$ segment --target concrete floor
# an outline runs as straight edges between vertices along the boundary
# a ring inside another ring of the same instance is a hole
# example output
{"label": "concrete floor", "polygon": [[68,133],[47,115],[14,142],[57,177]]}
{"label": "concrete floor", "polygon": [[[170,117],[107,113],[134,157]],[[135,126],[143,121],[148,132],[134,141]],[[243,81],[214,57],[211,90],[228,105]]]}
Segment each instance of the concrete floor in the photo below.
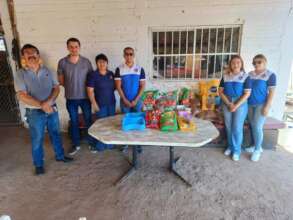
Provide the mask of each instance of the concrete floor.
{"label": "concrete floor", "polygon": [[[13,220],[77,220],[81,217],[86,217],[87,220],[122,219],[128,220],[161,219],[173,220],[190,219],[215,219],[219,220],[240,219],[275,219],[293,219],[293,154],[281,148],[276,151],[265,151],[260,162],[256,163],[249,161],[249,155],[243,153],[240,161],[236,163],[223,155],[221,149],[206,148],[177,150],[177,154],[182,156],[184,162],[178,167],[180,171],[188,175],[194,187],[188,188],[179,179],[168,172],[168,150],[164,148],[145,148],[141,158],[140,171],[119,187],[114,187],[113,183],[130,167],[121,153],[115,150],[99,153],[95,155],[91,154],[85,146],[75,157],[76,161],[70,165],[55,162],[53,152],[47,139],[45,144],[46,152],[46,175],[39,177],[34,176],[31,163],[30,148],[30,140],[26,128],[0,128],[0,214],[10,215]],[[65,147],[70,146],[66,135],[64,136]]]}

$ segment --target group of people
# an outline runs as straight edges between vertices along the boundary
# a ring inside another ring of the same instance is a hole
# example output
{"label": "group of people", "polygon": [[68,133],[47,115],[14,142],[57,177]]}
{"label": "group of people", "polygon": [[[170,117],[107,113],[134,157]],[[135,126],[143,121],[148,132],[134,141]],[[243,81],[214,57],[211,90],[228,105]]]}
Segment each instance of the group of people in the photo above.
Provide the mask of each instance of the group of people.
{"label": "group of people", "polygon": [[[134,49],[130,47],[124,48],[123,53],[125,62],[116,68],[115,74],[108,69],[108,58],[103,54],[97,55],[95,60],[97,68],[94,72],[90,60],[80,54],[81,42],[76,38],[69,38],[66,43],[69,54],[58,62],[57,74],[58,76],[58,81],[50,70],[42,64],[39,51],[37,47],[31,44],[26,44],[22,47],[21,51],[23,67],[16,73],[14,81],[18,99],[25,105],[26,111],[25,115],[29,127],[32,145],[32,157],[36,175],[45,174],[44,163],[43,143],[46,127],[55,152],[55,161],[70,162],[74,159],[68,156],[65,156],[60,133],[58,110],[55,101],[60,91],[59,85],[63,86],[65,91],[66,106],[70,120],[70,133],[72,146],[68,153],[72,156],[80,149],[81,141],[79,125],[79,108],[81,109],[87,130],[92,123],[92,111],[94,111],[97,119],[114,115],[116,110],[116,103],[114,91],[117,90],[120,96],[120,102],[121,112],[125,113],[132,112],[139,112],[142,108],[141,96],[145,88],[145,70],[134,62]],[[87,142],[92,153],[113,147],[96,140],[87,134]],[[127,146],[123,146],[125,151]]]}
{"label": "group of people", "polygon": [[[19,100],[25,105],[26,111],[25,115],[29,127],[32,145],[32,157],[36,175],[45,174],[44,161],[43,142],[46,128],[55,152],[55,161],[66,162],[71,162],[73,158],[65,155],[60,132],[58,110],[55,101],[60,91],[59,85],[63,86],[65,91],[66,106],[70,120],[70,128],[72,147],[68,152],[71,156],[80,150],[81,141],[79,125],[79,107],[82,111],[86,129],[92,125],[92,112],[95,112],[97,119],[115,115],[116,108],[115,89],[119,93],[121,113],[140,112],[142,107],[141,97],[145,88],[145,70],[134,62],[134,48],[128,47],[123,49],[124,62],[116,68],[115,73],[108,69],[108,58],[103,54],[98,54],[95,59],[96,63],[96,70],[93,70],[90,60],[80,54],[81,42],[76,38],[69,38],[66,43],[69,54],[65,57],[59,60],[57,69],[58,81],[48,68],[42,64],[38,48],[31,44],[25,44],[21,50],[23,67],[15,74],[15,88]],[[242,57],[234,55],[230,60],[228,73],[224,74],[220,84],[219,92],[222,100],[228,143],[225,155],[232,155],[233,160],[237,161],[240,157],[243,134],[243,125],[248,113],[253,136],[254,146],[249,149],[253,154],[251,159],[255,161],[259,160],[262,150],[261,146],[263,138],[262,130],[265,118],[268,113],[272,100],[276,83],[276,75],[265,68],[267,61],[263,55],[256,55],[253,60],[255,70],[247,74],[244,70]],[[106,149],[110,149],[114,146],[104,144],[87,135],[87,142],[92,153]]]}

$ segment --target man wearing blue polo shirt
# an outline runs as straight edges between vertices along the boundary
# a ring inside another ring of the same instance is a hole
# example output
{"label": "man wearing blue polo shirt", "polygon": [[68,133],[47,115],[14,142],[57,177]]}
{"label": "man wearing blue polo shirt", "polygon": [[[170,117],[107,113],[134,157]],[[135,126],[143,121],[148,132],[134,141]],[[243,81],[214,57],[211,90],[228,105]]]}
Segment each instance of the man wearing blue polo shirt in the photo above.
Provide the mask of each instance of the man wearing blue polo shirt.
{"label": "man wearing blue polo shirt", "polygon": [[36,175],[45,174],[44,165],[44,161],[43,142],[45,134],[45,129],[47,128],[50,138],[54,148],[56,161],[69,162],[73,160],[72,158],[64,156],[64,152],[60,133],[59,122],[59,118],[57,108],[55,101],[59,93],[59,85],[53,74],[49,69],[42,65],[40,65],[40,59],[39,50],[34,46],[30,44],[27,44],[22,47],[21,53],[26,65],[17,72],[14,79],[15,83],[15,91],[16,89],[18,99],[26,106],[26,116],[29,127],[32,145],[32,156]]}
{"label": "man wearing blue polo shirt", "polygon": [[134,63],[134,49],[130,47],[126,47],[123,52],[124,52],[124,56],[125,62],[116,68],[115,75],[115,80],[116,88],[120,96],[120,107],[122,113],[135,112],[140,112],[142,108],[142,104],[141,97],[143,92],[145,88],[145,72],[143,68],[138,65]]}
{"label": "man wearing blue polo shirt", "polygon": [[[145,88],[145,72],[143,68],[138,65],[134,63],[134,49],[130,47],[127,47],[123,50],[125,62],[116,68],[115,75],[115,82],[116,88],[120,96],[120,104],[121,112],[123,113],[136,112],[140,112],[142,109],[142,104],[141,97]],[[123,147],[124,152],[128,147]],[[141,148],[138,148],[139,152],[141,152]]]}

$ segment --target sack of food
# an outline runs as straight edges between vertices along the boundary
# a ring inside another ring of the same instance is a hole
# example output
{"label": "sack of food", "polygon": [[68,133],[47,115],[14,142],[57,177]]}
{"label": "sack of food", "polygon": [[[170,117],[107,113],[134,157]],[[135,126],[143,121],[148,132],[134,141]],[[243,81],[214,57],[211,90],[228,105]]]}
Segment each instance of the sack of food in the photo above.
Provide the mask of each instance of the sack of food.
{"label": "sack of food", "polygon": [[179,104],[182,105],[187,106],[185,107],[190,107],[191,105],[191,90],[187,88],[183,88],[180,90],[179,99]]}
{"label": "sack of food", "polygon": [[154,110],[148,111],[146,113],[146,127],[149,128],[155,129],[159,129],[160,120],[161,116],[161,114],[160,110],[156,109],[158,110]]}
{"label": "sack of food", "polygon": [[176,108],[178,96],[178,90],[173,90],[175,91],[166,92],[162,93],[160,97],[157,102],[157,109],[159,109],[163,112],[168,111],[174,111]]}
{"label": "sack of food", "polygon": [[157,100],[159,95],[159,91],[157,90],[147,90],[149,91],[144,91],[143,96],[142,94],[143,107],[143,111],[153,110],[154,105],[156,104],[156,100]]}
{"label": "sack of food", "polygon": [[180,130],[183,131],[195,131],[196,127],[194,122],[192,120],[192,114],[188,111],[178,111],[177,114],[178,125]]}
{"label": "sack of food", "polygon": [[164,112],[161,116],[160,123],[160,127],[161,131],[174,131],[178,130],[178,126],[176,117],[176,113],[174,111],[170,111],[168,112]]}

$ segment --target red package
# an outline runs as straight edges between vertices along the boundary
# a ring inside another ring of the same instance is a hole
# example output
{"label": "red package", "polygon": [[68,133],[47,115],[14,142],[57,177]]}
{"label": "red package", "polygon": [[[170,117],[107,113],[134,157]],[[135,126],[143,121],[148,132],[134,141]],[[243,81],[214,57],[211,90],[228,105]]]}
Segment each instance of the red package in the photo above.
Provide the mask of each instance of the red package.
{"label": "red package", "polygon": [[158,110],[147,111],[146,114],[146,127],[149,128],[155,129],[159,129],[159,124],[161,116],[161,111],[157,109]]}

